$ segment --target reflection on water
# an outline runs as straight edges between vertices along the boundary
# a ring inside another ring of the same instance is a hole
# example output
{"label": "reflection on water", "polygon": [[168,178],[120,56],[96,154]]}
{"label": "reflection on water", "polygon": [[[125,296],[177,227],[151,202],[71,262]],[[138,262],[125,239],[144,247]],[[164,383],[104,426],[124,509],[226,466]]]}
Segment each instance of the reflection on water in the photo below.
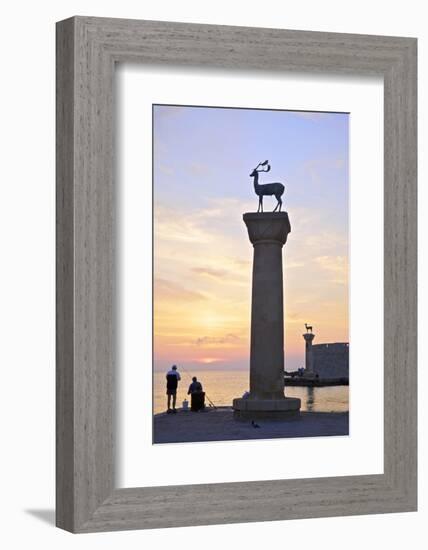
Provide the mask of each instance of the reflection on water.
{"label": "reflection on water", "polygon": [[312,387],[308,387],[307,389],[306,387],[307,393],[306,405],[308,411],[311,412],[313,411],[314,401],[315,397],[314,396],[314,388]]}
{"label": "reflection on water", "polygon": [[[205,368],[198,370],[194,370],[190,373],[181,371],[181,381],[178,388],[177,397],[177,407],[181,407],[182,402],[187,396],[187,392],[192,376],[196,376],[200,380],[209,399],[217,406],[231,406],[233,398],[242,396],[244,392],[249,389],[248,372],[240,370],[217,370]],[[285,387],[285,395],[300,398],[302,403],[301,410],[315,412],[343,412],[349,410],[349,386],[335,386],[331,387],[312,388],[302,387]],[[164,412],[166,408],[166,381],[164,372],[154,372],[154,413]]]}
{"label": "reflection on water", "polygon": [[349,386],[332,386],[330,387],[320,387],[316,388],[304,387],[285,387],[285,393],[287,396],[300,398],[302,403],[301,410],[313,412],[344,412],[349,410]]}

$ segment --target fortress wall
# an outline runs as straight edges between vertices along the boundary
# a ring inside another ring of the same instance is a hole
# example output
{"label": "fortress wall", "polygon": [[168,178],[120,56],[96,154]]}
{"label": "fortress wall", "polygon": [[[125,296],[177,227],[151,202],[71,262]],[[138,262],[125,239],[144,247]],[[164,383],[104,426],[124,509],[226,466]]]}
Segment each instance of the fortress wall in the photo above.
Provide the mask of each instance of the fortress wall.
{"label": "fortress wall", "polygon": [[328,343],[326,344],[317,344],[313,345],[314,369],[315,373],[324,378],[349,377],[349,343]]}

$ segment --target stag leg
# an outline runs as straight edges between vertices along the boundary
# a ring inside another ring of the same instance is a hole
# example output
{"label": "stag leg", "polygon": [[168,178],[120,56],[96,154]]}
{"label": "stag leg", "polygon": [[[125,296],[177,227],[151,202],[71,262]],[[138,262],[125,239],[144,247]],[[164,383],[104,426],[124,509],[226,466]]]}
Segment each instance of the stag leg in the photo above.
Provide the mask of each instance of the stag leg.
{"label": "stag leg", "polygon": [[276,206],[274,210],[273,211],[273,212],[277,211],[278,208],[278,211],[281,211],[282,201],[280,196],[276,196],[277,201],[278,201]]}

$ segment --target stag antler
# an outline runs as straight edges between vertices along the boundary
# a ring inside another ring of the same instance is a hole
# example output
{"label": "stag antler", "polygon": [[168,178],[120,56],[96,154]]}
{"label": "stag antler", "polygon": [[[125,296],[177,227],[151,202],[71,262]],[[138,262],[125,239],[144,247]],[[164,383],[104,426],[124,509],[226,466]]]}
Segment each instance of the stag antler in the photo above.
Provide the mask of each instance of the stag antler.
{"label": "stag antler", "polygon": [[[266,160],[265,161],[258,164],[255,170],[259,172],[269,172],[271,167],[270,166],[268,163],[270,161]],[[259,166],[267,166],[267,168],[266,170],[260,169],[262,170],[258,170]]]}

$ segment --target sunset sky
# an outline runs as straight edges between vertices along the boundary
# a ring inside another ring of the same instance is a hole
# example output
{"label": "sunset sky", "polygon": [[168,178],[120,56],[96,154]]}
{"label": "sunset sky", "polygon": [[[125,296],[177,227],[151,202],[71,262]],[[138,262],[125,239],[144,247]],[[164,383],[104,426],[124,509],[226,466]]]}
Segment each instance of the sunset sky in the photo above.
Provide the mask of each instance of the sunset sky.
{"label": "sunset sky", "polygon": [[[258,202],[249,173],[259,162],[269,159],[271,171],[260,176],[260,184],[280,180],[285,186],[283,210],[289,213],[291,232],[284,248],[285,368],[291,370],[304,365],[304,322],[312,323],[316,337],[314,343],[348,341],[348,114],[215,108],[163,106],[153,106],[154,158],[154,345],[155,369],[164,369],[174,363],[189,368],[248,368],[251,301],[251,271],[253,250],[242,217],[243,212],[257,211]],[[274,198],[264,197],[264,211],[273,210],[276,203]]]}

